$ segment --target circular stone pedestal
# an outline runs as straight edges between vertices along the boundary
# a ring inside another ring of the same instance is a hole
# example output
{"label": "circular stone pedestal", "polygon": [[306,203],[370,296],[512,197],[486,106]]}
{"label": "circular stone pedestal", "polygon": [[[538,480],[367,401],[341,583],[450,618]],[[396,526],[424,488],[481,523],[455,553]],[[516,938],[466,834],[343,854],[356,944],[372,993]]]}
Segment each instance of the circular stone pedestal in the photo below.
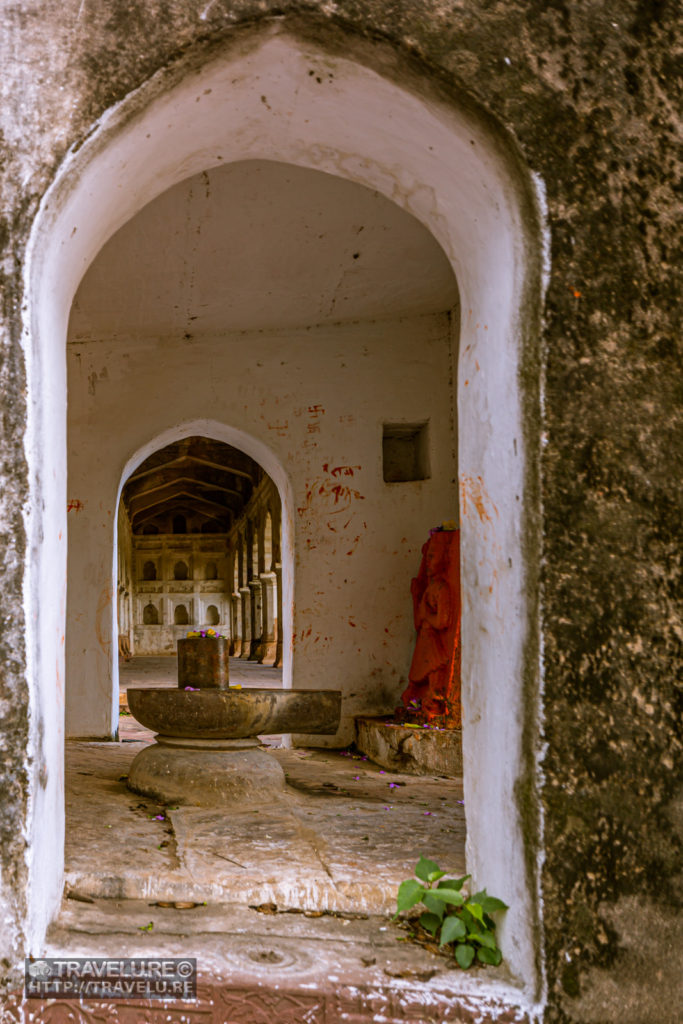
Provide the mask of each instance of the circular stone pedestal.
{"label": "circular stone pedestal", "polygon": [[157,735],[156,742],[139,752],[129,769],[127,786],[134,791],[171,804],[202,807],[248,807],[271,802],[280,798],[285,788],[284,772],[278,761],[262,749],[257,739],[212,740],[190,739]]}

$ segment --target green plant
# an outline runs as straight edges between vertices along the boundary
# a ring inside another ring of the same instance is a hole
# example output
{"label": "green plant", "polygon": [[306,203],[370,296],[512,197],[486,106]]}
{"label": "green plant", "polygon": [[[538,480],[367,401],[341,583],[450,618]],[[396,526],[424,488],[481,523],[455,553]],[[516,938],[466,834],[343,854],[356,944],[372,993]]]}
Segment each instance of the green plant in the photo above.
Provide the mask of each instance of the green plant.
{"label": "green plant", "polygon": [[439,941],[440,946],[452,945],[456,961],[463,970],[470,967],[476,957],[479,963],[497,966],[503,958],[495,937],[496,924],[491,915],[508,908],[502,900],[488,895],[485,889],[471,896],[461,892],[470,875],[466,875],[458,879],[446,878],[446,873],[433,861],[421,856],[415,868],[416,877],[402,882],[398,892],[396,917],[420,903],[427,909],[419,917],[419,923],[423,929]]}

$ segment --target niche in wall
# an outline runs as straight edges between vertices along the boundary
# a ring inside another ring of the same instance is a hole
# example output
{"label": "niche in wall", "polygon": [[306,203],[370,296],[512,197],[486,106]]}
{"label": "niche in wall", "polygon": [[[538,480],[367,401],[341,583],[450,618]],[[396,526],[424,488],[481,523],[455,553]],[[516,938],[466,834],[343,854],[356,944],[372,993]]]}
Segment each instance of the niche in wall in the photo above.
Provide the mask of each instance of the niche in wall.
{"label": "niche in wall", "polygon": [[429,479],[430,475],[428,440],[428,422],[421,423],[395,424],[384,424],[382,444],[383,479],[387,483],[416,481]]}
{"label": "niche in wall", "polygon": [[159,616],[158,609],[150,602],[144,607],[143,614],[143,621],[144,625],[159,625]]}
{"label": "niche in wall", "polygon": [[185,625],[189,624],[189,618],[187,608],[183,603],[175,607],[174,612],[174,623],[177,625]]}

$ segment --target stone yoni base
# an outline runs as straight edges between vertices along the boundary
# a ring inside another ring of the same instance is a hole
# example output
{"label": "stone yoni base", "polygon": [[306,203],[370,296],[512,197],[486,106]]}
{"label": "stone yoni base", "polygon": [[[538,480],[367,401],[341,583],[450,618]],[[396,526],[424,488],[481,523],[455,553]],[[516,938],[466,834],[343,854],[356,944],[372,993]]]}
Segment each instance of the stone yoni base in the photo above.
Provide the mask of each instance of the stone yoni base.
{"label": "stone yoni base", "polygon": [[127,785],[134,791],[177,806],[247,808],[273,802],[281,797],[285,788],[284,772],[277,760],[262,749],[257,739],[214,740],[186,739],[159,735],[156,742],[139,752],[129,769]]}
{"label": "stone yoni base", "polygon": [[356,746],[372,760],[386,768],[415,775],[438,775],[453,777],[461,775],[463,770],[462,753],[462,730],[439,730],[407,727],[403,725],[388,723],[385,717],[356,717],[355,722]]}

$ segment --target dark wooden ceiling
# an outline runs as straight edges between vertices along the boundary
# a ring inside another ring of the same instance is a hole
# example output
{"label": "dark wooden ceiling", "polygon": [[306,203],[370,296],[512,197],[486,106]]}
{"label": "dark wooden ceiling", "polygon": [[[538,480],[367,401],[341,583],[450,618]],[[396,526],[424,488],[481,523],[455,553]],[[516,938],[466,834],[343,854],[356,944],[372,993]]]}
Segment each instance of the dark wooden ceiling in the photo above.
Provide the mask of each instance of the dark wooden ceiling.
{"label": "dark wooden ceiling", "polygon": [[135,534],[157,526],[159,532],[173,532],[168,524],[177,516],[183,516],[196,533],[208,528],[212,532],[227,532],[240,514],[264,472],[256,462],[240,450],[223,443],[202,437],[189,437],[163,448],[147,458],[129,478],[121,495]]}

